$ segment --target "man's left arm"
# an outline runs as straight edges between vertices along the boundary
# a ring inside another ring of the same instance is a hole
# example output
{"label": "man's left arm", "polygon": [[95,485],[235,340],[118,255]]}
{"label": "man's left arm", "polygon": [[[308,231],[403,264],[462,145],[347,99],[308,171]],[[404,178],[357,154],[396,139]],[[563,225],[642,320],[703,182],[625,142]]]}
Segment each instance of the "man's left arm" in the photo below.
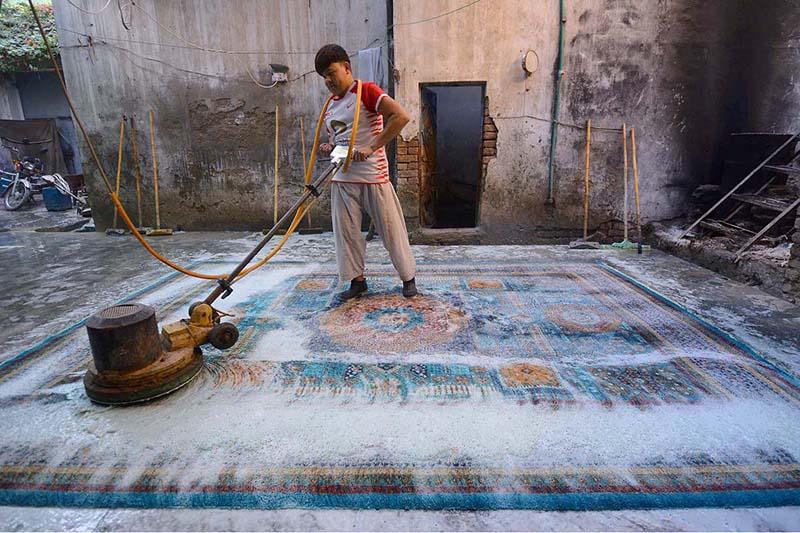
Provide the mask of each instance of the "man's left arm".
{"label": "man's left arm", "polygon": [[383,130],[378,136],[374,138],[369,147],[361,147],[353,150],[353,161],[364,161],[373,153],[387,144],[397,136],[410,119],[409,115],[402,106],[386,94],[380,100],[377,111],[383,118],[384,125]]}

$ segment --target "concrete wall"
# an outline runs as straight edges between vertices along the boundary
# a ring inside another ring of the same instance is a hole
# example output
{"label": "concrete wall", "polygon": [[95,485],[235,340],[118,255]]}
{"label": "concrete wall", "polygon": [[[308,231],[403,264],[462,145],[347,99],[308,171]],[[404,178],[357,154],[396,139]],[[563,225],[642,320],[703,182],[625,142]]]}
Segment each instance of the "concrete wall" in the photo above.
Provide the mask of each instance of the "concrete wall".
{"label": "concrete wall", "polygon": [[63,95],[58,79],[54,71],[46,71],[44,72],[34,72],[16,73],[15,77],[24,114],[27,119],[46,118],[69,118],[71,113],[67,102]]}
{"label": "concrete wall", "polygon": [[24,117],[18,90],[11,77],[3,74],[0,78],[0,119],[7,120],[22,120]]}
{"label": "concrete wall", "polygon": [[[554,205],[547,205],[550,138],[559,23],[558,0],[507,0],[466,5],[463,0],[339,0],[281,1],[235,0],[143,0],[136,4],[163,24],[162,28],[136,7],[128,30],[122,26],[118,10],[110,8],[95,17],[81,13],[64,0],[54,0],[68,85],[110,174],[114,174],[119,123],[122,116],[136,119],[144,179],[146,223],[152,220],[152,181],[147,136],[147,113],[155,112],[164,224],[185,229],[259,229],[272,221],[272,202],[275,105],[280,105],[280,162],[281,210],[299,195],[302,167],[298,118],[304,117],[308,145],[326,92],[315,72],[273,89],[261,89],[251,80],[245,66],[262,82],[269,82],[271,61],[289,65],[291,79],[313,70],[313,54],[322,43],[339,42],[352,52],[386,43],[387,5],[393,8],[395,97],[413,116],[403,133],[402,154],[398,153],[398,191],[411,228],[419,224],[419,124],[421,83],[486,82],[489,124],[492,147],[484,144],[479,223],[489,242],[528,242],[575,237],[582,225],[584,122],[593,120],[590,227],[608,227],[622,218],[622,136],[618,129],[624,121],[637,131],[643,221],[671,219],[685,214],[688,196],[698,184],[719,182],[727,135],[741,131],[785,131],[800,128],[800,89],[793,81],[799,62],[800,0],[566,0],[566,29],[561,121],[579,127],[559,126],[555,165]],[[89,170],[88,184],[94,195],[99,229],[109,222],[112,211],[101,199],[98,174]],[[132,160],[127,142],[122,189],[126,205],[133,206]],[[519,65],[526,50],[534,50],[539,60],[537,71],[528,77]],[[314,220],[328,226],[328,199],[323,195]],[[228,54],[196,49],[195,45],[249,53]]]}
{"label": "concrete wall", "polygon": [[[323,82],[313,71],[313,56],[320,45],[336,41],[354,54],[357,50],[376,46],[385,41],[387,6],[381,1],[327,0],[203,0],[139,0],[128,29],[123,26],[116,4],[98,15],[84,15],[64,0],[53,1],[62,48],[62,59],[69,89],[110,176],[114,175],[121,117],[136,120],[145,202],[145,224],[153,222],[151,161],[149,155],[148,111],[154,111],[160,188],[162,226],[186,229],[260,229],[271,225],[273,210],[275,107],[280,106],[280,129],[279,179],[282,211],[300,196],[303,171],[299,119],[303,117],[309,150],[318,114],[327,95]],[[113,212],[101,189],[101,181],[83,146],[83,160],[98,229],[108,226]],[[126,141],[122,196],[131,213],[136,213],[130,141]],[[291,82],[267,90],[254,84],[247,69],[262,83],[270,83],[270,62],[289,65]],[[327,195],[313,212],[316,223],[329,226]],[[238,55],[199,50],[194,46],[244,52]],[[92,35],[92,47],[86,37],[73,32]],[[162,28],[143,12],[157,19]]]}
{"label": "concrete wall", "polygon": [[55,72],[50,70],[40,72],[15,73],[15,82],[19,92],[19,96],[25,119],[54,119],[58,130],[60,144],[66,170],[70,174],[80,174],[82,170],[78,139],[78,133],[73,122],[71,112]]}
{"label": "concrete wall", "polygon": [[[697,184],[719,181],[722,150],[729,134],[738,131],[776,131],[800,128],[800,90],[792,80],[799,61],[796,51],[800,13],[798,0],[775,0],[767,3],[739,0],[566,0],[565,72],[560,113],[562,121],[581,126],[590,118],[594,127],[619,128],[623,122],[636,128],[643,221],[671,219],[685,214],[688,196]],[[482,189],[480,223],[492,242],[523,242],[575,236],[582,223],[584,130],[560,126],[555,161],[554,205],[547,205],[550,123],[553,103],[559,21],[558,0],[506,0],[501,3],[480,2],[435,20],[414,23],[463,6],[462,0],[394,0],[395,61],[398,69],[396,97],[412,113],[412,122],[402,133],[407,141],[419,133],[420,83],[471,81],[486,81],[489,112],[497,127],[497,157],[489,162]],[[622,132],[594,129],[592,145],[590,227],[622,218]],[[412,227],[417,220],[416,177],[408,174],[397,183]],[[527,77],[521,67],[522,54],[532,48],[539,58],[539,70]]]}

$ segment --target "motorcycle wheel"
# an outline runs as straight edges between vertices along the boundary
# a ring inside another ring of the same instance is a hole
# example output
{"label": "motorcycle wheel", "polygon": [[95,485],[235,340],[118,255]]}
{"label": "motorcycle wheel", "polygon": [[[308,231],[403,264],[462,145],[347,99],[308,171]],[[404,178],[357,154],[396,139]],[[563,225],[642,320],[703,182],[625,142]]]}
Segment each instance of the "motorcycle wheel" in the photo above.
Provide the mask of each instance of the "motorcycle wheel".
{"label": "motorcycle wheel", "polygon": [[4,200],[4,205],[7,210],[16,210],[30,200],[32,193],[32,191],[19,181],[15,181],[6,192]]}

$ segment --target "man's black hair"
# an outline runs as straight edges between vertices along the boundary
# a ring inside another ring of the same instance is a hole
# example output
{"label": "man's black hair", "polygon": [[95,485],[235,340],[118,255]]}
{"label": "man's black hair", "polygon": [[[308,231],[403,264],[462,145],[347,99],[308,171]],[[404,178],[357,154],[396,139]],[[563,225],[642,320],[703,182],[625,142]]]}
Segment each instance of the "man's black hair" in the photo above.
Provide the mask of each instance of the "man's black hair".
{"label": "man's black hair", "polygon": [[324,75],[325,70],[334,62],[345,62],[350,63],[350,59],[345,49],[336,44],[328,44],[320,48],[315,57],[315,70],[320,76]]}

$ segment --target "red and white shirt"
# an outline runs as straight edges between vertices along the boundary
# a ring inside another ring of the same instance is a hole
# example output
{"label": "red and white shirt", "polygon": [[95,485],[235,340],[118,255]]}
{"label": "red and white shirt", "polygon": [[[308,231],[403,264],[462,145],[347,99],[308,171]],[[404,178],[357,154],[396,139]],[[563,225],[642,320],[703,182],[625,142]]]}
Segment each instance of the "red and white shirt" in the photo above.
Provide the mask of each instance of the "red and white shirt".
{"label": "red and white shirt", "polygon": [[[336,145],[349,146],[354,118],[357,95],[357,82],[354,82],[344,96],[332,98],[325,116],[324,120],[330,143]],[[354,149],[366,149],[383,130],[383,117],[377,112],[381,99],[387,95],[379,86],[371,82],[362,82],[361,108]],[[331,181],[347,183],[375,184],[389,182],[388,163],[384,146],[374,152],[366,161],[360,162],[352,161],[347,172],[341,170]]]}

